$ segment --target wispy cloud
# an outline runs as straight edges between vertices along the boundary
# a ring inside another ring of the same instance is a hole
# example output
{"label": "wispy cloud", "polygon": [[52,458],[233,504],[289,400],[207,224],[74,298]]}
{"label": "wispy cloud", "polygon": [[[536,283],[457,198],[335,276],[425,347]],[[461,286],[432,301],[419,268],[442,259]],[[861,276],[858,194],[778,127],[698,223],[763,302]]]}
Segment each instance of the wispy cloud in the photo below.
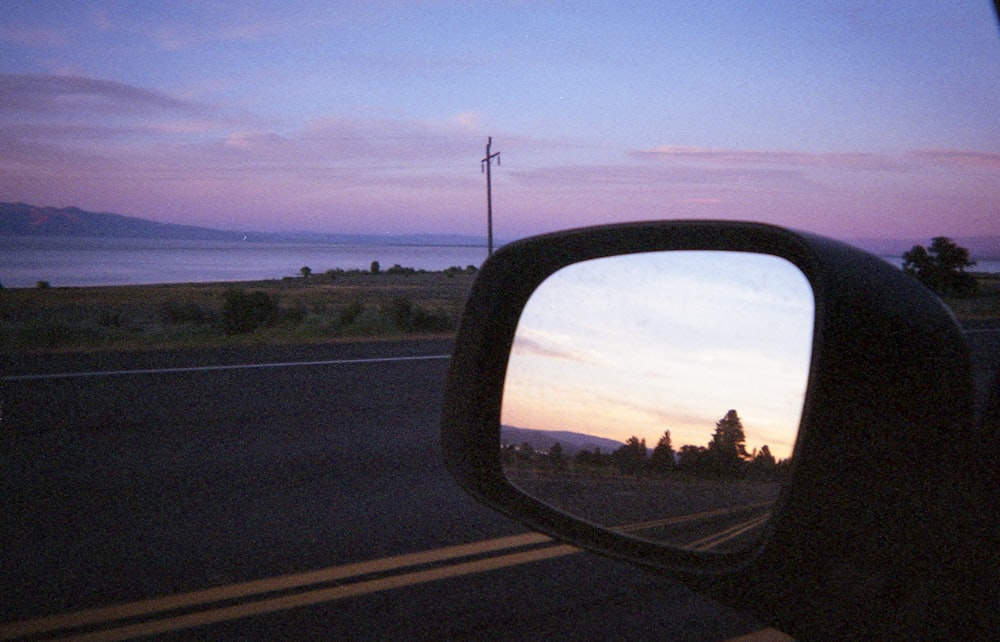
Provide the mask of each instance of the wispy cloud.
{"label": "wispy cloud", "polygon": [[5,42],[11,44],[50,48],[64,45],[70,40],[65,31],[59,30],[32,28],[20,28],[0,27],[0,42]]}
{"label": "wispy cloud", "polygon": [[194,113],[199,111],[199,107],[192,103],[171,97],[163,93],[106,80],[72,76],[1,74],[0,79],[0,113],[14,111],[32,114],[49,113],[111,112],[121,114],[163,111]]}
{"label": "wispy cloud", "polygon": [[853,169],[884,170],[899,169],[900,161],[890,156],[871,153],[814,153],[778,150],[743,150],[672,146],[660,146],[649,149],[630,152],[631,157],[645,160],[695,162],[741,167],[750,166],[771,166],[826,167]]}
{"label": "wispy cloud", "polygon": [[512,348],[512,352],[516,352],[519,357],[530,356],[571,361],[582,361],[581,355],[573,351],[554,345],[550,343],[530,338],[523,335],[518,335],[515,339]]}
{"label": "wispy cloud", "polygon": [[919,150],[910,152],[908,156],[922,162],[928,162],[935,165],[956,167],[972,169],[1000,170],[1000,153],[963,150],[955,150],[943,149],[941,150]]}

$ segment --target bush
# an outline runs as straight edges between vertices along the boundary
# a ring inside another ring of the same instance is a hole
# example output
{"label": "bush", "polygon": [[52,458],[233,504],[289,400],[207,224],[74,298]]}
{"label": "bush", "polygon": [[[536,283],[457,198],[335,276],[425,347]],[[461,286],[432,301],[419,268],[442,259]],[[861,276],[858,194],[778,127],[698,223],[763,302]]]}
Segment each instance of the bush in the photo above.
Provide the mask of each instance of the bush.
{"label": "bush", "polygon": [[451,322],[447,314],[441,311],[428,311],[419,306],[414,305],[412,301],[404,297],[396,297],[383,306],[383,312],[395,328],[402,331],[446,331],[451,329]]}
{"label": "bush", "polygon": [[41,280],[36,282],[36,288],[41,289],[48,289],[52,286],[50,286],[50,282],[46,280]]}
{"label": "bush", "polygon": [[261,291],[246,292],[237,288],[226,292],[222,315],[223,329],[228,336],[252,332],[260,327],[271,327],[279,320],[280,312],[277,299]]}
{"label": "bush", "polygon": [[169,324],[183,324],[185,323],[199,325],[207,323],[212,320],[212,315],[196,303],[182,303],[174,301],[168,301],[161,306],[160,316],[162,321]]}

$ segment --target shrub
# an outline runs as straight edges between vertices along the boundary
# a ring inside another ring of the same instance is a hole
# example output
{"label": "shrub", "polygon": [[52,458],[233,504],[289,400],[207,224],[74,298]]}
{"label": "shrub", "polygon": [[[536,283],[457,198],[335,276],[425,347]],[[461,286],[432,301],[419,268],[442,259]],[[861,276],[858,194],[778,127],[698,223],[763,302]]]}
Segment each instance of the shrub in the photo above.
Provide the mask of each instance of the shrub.
{"label": "shrub", "polygon": [[359,300],[354,300],[340,309],[338,317],[341,326],[346,327],[354,324],[362,314],[364,311],[364,304]]}
{"label": "shrub", "polygon": [[394,327],[402,331],[446,331],[451,329],[451,320],[445,312],[439,311],[429,311],[414,304],[410,299],[403,297],[396,297],[383,306],[383,312]]}
{"label": "shrub", "polygon": [[50,287],[50,282],[46,280],[41,280],[36,282],[36,288],[41,289],[49,289]]}
{"label": "shrub", "polygon": [[379,274],[381,270],[379,261],[373,261],[370,266],[370,272],[373,274]]}
{"label": "shrub", "polygon": [[166,323],[173,324],[180,324],[187,323],[199,325],[211,321],[211,315],[199,305],[195,303],[182,303],[174,301],[168,301],[161,306],[160,314],[161,320]]}
{"label": "shrub", "polygon": [[261,326],[268,327],[272,326],[279,320],[280,312],[277,300],[264,292],[258,291],[248,292],[238,289],[233,289],[226,292],[222,315],[223,329],[228,336],[252,332]]}

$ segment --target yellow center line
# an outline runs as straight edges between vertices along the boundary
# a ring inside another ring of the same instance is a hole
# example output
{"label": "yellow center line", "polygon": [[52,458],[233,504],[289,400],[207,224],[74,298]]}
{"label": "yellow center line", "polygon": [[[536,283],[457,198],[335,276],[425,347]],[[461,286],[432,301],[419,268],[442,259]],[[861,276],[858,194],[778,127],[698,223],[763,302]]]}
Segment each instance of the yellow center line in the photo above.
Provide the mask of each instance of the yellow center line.
{"label": "yellow center line", "polygon": [[26,621],[0,625],[0,639],[8,639],[31,634],[96,624],[182,608],[295,588],[368,574],[391,571],[403,568],[547,542],[552,539],[539,533],[526,533],[519,535],[499,538],[473,543],[355,563],[342,566],[251,581],[129,603],[39,618]]}
{"label": "yellow center line", "polygon": [[[541,544],[553,545],[405,573],[256,600],[102,630],[67,638],[75,640],[119,639],[160,633],[267,613],[469,574],[478,573],[580,552],[575,546],[556,544],[552,538],[538,533],[528,533],[366,561],[312,571],[250,581],[128,603],[55,615],[0,625],[0,641],[28,635],[117,623],[134,618],[187,608],[206,607],[215,603],[304,588],[315,585],[380,573]],[[766,520],[765,514],[694,543],[701,551],[713,548]],[[723,511],[707,511],[702,513],[618,527],[621,532],[635,531],[655,525],[717,516]]]}
{"label": "yellow center line", "polygon": [[80,642],[92,640],[122,640],[134,637],[151,635],[258,615],[393,589],[469,574],[479,573],[580,552],[578,548],[567,545],[555,545],[519,553],[515,553],[394,576],[358,582],[351,584],[262,600],[117,628],[75,636],[66,639]]}

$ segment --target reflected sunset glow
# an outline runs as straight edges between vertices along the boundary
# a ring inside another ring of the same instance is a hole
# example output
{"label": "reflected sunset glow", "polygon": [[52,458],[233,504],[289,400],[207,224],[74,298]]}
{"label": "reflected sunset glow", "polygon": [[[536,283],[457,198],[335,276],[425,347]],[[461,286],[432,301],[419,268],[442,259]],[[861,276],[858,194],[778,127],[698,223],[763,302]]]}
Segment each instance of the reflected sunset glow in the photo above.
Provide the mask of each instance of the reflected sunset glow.
{"label": "reflected sunset glow", "polygon": [[734,408],[743,420],[748,450],[767,444],[776,458],[790,457],[800,420],[808,376],[813,332],[814,302],[811,288],[802,273],[787,261],[773,256],[723,252],[662,252],[606,258],[568,266],[545,281],[528,302],[519,324],[508,369],[501,420],[504,425],[543,430],[566,430],[624,441],[635,434],[652,448],[665,430],[670,430],[675,450],[685,444],[706,445],[717,421]]}

